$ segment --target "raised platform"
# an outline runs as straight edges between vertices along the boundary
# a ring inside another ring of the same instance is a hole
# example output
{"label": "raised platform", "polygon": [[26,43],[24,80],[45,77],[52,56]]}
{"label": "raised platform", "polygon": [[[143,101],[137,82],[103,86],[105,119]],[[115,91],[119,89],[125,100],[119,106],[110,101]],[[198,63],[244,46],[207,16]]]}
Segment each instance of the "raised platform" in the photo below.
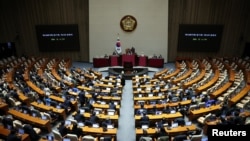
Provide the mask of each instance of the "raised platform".
{"label": "raised platform", "polygon": [[147,76],[148,72],[148,68],[133,68],[133,70],[129,71],[124,71],[124,68],[109,68],[109,70],[108,70],[110,75],[121,75],[125,78],[124,79],[128,80],[132,80],[133,77],[137,75],[139,76],[142,75],[146,74]]}

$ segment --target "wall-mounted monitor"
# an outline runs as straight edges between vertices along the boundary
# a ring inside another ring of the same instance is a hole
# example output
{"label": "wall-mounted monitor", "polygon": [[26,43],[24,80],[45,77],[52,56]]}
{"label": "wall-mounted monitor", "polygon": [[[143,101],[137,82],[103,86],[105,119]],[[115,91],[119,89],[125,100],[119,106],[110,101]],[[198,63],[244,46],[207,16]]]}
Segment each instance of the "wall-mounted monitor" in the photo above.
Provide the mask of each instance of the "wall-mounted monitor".
{"label": "wall-mounted monitor", "polygon": [[223,29],[223,25],[219,25],[195,24],[180,24],[179,26],[178,45],[178,51],[197,52],[215,52],[219,51],[220,47]]}
{"label": "wall-mounted monitor", "polygon": [[65,24],[63,25],[37,25],[35,26],[39,50],[43,52],[56,51],[80,51],[79,34],[78,29],[78,25],[76,24]]}

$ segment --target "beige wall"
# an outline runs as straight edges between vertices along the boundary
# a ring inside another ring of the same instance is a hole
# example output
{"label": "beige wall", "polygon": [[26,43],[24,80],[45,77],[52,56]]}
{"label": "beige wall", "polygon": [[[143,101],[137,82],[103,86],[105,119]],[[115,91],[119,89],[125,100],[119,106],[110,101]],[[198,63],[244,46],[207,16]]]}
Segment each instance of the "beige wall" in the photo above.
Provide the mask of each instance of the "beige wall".
{"label": "beige wall", "polygon": [[[141,55],[142,51],[145,55],[152,56],[153,54],[160,55],[160,54],[165,58],[165,62],[167,62],[168,46],[168,0],[90,0],[89,3],[89,61],[92,62],[92,58],[98,56],[102,56],[105,54],[110,55],[115,49],[115,45],[118,32],[121,42],[123,54],[126,48],[130,48],[134,46],[137,53]],[[120,22],[121,18],[126,15],[130,15],[134,16],[137,20],[137,28],[132,32],[124,32],[120,27]]]}

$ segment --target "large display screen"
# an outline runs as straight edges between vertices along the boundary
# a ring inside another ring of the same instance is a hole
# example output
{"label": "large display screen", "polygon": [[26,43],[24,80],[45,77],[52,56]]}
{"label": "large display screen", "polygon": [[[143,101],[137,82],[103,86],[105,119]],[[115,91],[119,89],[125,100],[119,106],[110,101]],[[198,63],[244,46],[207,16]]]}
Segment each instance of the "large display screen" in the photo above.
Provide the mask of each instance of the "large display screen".
{"label": "large display screen", "polygon": [[183,51],[202,52],[215,52],[219,50],[222,36],[223,29],[223,25],[212,25],[194,24],[182,24],[180,25],[179,26],[178,48],[178,51]]}
{"label": "large display screen", "polygon": [[78,25],[76,24],[70,24],[65,25],[36,25],[36,30],[38,45],[40,51],[79,51],[80,49],[79,38]]}

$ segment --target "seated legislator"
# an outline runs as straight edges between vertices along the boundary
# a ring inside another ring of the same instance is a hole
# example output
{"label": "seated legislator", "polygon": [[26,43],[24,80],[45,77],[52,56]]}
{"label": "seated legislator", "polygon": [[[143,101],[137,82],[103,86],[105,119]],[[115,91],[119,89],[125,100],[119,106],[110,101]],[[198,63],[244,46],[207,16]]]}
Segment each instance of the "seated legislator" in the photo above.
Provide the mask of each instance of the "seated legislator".
{"label": "seated legislator", "polygon": [[102,126],[103,128],[107,128],[108,125],[113,125],[113,124],[110,118],[109,117],[107,118],[102,122]]}
{"label": "seated legislator", "polygon": [[74,114],[74,119],[78,122],[85,122],[85,117],[84,116],[80,111],[79,109],[76,114],[75,116]]}
{"label": "seated legislator", "polygon": [[4,115],[2,121],[2,123],[5,129],[6,128],[7,129],[9,127],[14,127],[13,122],[13,118],[9,117],[6,115]]}
{"label": "seated legislator", "polygon": [[97,117],[96,114],[97,113],[93,112],[89,119],[90,120],[85,120],[85,125],[89,126],[93,126],[91,125],[98,123],[99,119],[98,115]]}
{"label": "seated legislator", "polygon": [[163,141],[168,140],[169,140],[169,136],[168,136],[166,131],[164,127],[160,127],[162,128],[156,128],[156,134],[155,135],[156,139],[160,138],[160,141],[163,140]]}
{"label": "seated legislator", "polygon": [[116,104],[115,106],[114,101],[111,101],[109,105],[109,109],[113,109],[116,110]]}
{"label": "seated legislator", "polygon": [[14,129],[12,129],[10,133],[7,137],[6,141],[21,141],[21,136],[18,136],[17,131]]}
{"label": "seated legislator", "polygon": [[149,118],[146,113],[143,113],[142,117],[140,118],[140,122],[141,126],[144,125],[149,125],[149,121],[150,123]]}
{"label": "seated legislator", "polygon": [[24,132],[24,133],[28,134],[31,140],[34,141],[41,139],[40,138],[40,137],[33,128],[30,124],[26,124],[23,126]]}
{"label": "seated legislator", "polygon": [[146,129],[143,129],[143,133],[141,137],[139,137],[139,141],[152,141],[152,138],[148,133]]}
{"label": "seated legislator", "polygon": [[144,108],[144,104],[140,104],[141,107],[139,107],[141,108],[136,111],[136,115],[143,115],[141,114],[145,113],[147,114],[147,110]]}
{"label": "seated legislator", "polygon": [[79,91],[81,92],[77,95],[79,95],[79,99],[80,105],[82,108],[84,106],[86,101],[85,92],[83,91]]}
{"label": "seated legislator", "polygon": [[61,135],[61,136],[65,136],[68,132],[68,129],[65,124],[65,123],[64,119],[62,122],[61,120],[60,126],[59,124],[58,130]]}
{"label": "seated legislator", "polygon": [[79,128],[77,123],[73,123],[75,122],[71,123],[73,124],[72,128],[68,133],[74,134],[77,135],[78,139],[79,138],[83,135],[83,131],[82,128]]}

